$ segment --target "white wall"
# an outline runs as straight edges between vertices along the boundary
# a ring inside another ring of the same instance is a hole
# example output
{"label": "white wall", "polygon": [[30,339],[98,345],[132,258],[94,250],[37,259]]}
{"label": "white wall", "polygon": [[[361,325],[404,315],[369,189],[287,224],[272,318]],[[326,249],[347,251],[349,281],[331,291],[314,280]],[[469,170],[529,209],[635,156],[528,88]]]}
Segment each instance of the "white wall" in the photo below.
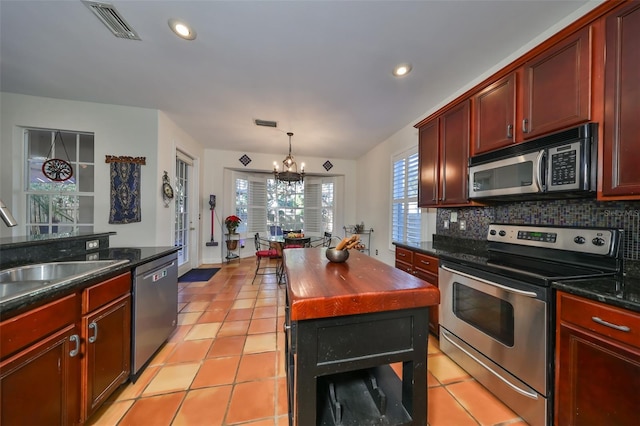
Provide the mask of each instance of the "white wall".
{"label": "white wall", "polygon": [[[95,136],[95,189],[94,230],[98,232],[117,232],[110,239],[110,245],[114,247],[169,246],[173,244],[173,209],[164,207],[160,191],[162,171],[167,170],[170,176],[175,176],[175,149],[180,148],[197,157],[203,157],[203,148],[162,113],[157,110],[28,96],[9,93],[0,93],[1,122],[0,137],[1,154],[0,161],[0,196],[11,209],[19,223],[25,217],[24,182],[23,168],[24,162],[22,127],[33,127],[92,132]],[[146,165],[142,166],[141,187],[142,222],[114,226],[108,223],[110,204],[109,164],[105,163],[105,155],[146,157]],[[13,228],[0,227],[1,236],[20,236],[26,234],[26,228],[19,225]],[[201,186],[202,176],[197,179]]]}
{"label": "white wall", "polygon": [[[374,231],[371,237],[370,255],[390,265],[395,265],[395,252],[392,245],[390,224],[391,210],[391,183],[392,167],[391,160],[392,156],[417,146],[418,138],[418,130],[411,125],[408,125],[381,144],[377,146],[358,160],[358,170],[357,185],[358,189],[357,206],[357,223],[364,221],[366,229],[371,227]],[[422,233],[423,241],[431,241],[435,230],[435,209],[422,209]]]}
{"label": "white wall", "polygon": [[[158,132],[159,136],[157,148],[158,152],[158,166],[154,173],[157,178],[157,193],[159,194],[162,175],[166,169],[169,176],[175,178],[176,174],[175,165],[176,153],[178,149],[193,159],[192,191],[198,195],[203,185],[204,174],[202,168],[202,160],[204,156],[204,147],[168,118],[164,112],[159,111]],[[195,259],[191,266],[198,267],[202,262],[202,253],[201,245],[204,245],[202,237],[202,222],[209,216],[203,216],[202,212],[205,204],[208,209],[208,199],[203,203],[203,197],[199,195],[189,203],[189,211],[194,213],[190,217],[195,231],[190,234],[190,238],[195,239],[195,252],[190,251],[190,260]],[[154,245],[170,245],[174,243],[175,201],[171,201],[166,208],[162,202],[156,210],[156,241]]]}
{"label": "white wall", "polygon": [[[27,234],[25,227],[20,225],[25,216],[24,181],[24,161],[22,127],[33,127],[90,132],[95,133],[95,191],[94,220],[96,232],[118,232],[109,240],[112,246],[149,244],[155,246],[156,214],[158,196],[156,171],[158,167],[158,114],[156,110],[63,100],[6,93],[1,93],[0,98],[1,117],[0,144],[2,148],[0,196],[11,209],[20,224],[13,228],[0,227],[1,236],[18,236]],[[141,186],[142,222],[124,225],[108,225],[110,204],[109,199],[109,185],[110,167],[104,160],[106,155],[145,156],[147,165],[142,167]]]}

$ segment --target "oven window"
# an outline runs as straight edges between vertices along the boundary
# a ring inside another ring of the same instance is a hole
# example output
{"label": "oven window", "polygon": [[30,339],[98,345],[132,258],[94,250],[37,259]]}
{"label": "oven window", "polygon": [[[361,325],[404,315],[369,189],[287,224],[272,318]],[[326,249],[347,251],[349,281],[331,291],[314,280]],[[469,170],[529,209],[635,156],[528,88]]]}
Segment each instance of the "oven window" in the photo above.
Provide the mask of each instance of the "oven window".
{"label": "oven window", "polygon": [[466,322],[507,346],[512,347],[514,343],[514,315],[513,306],[507,301],[479,291],[454,281],[453,292],[453,311],[456,316]]}

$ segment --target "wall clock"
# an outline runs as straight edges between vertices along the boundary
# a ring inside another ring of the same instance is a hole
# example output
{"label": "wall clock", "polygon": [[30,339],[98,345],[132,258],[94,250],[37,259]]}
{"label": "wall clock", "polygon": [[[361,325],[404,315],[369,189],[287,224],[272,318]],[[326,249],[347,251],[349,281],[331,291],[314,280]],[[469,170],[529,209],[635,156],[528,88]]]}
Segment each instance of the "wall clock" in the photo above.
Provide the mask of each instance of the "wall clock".
{"label": "wall clock", "polygon": [[163,198],[165,205],[167,208],[170,202],[174,197],[174,191],[171,185],[170,184],[170,180],[166,171],[165,170],[162,180],[163,180],[162,187],[162,192]]}

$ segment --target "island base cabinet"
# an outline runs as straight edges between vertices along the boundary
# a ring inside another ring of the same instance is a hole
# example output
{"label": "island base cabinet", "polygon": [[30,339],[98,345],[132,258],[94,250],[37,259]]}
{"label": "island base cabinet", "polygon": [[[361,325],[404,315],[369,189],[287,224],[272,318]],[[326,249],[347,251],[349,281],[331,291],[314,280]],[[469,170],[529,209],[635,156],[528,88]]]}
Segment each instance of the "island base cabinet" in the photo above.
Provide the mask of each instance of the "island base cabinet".
{"label": "island base cabinet", "polygon": [[78,384],[80,380],[79,339],[76,326],[70,325],[0,363],[0,425],[72,425],[81,423],[78,417],[80,397]]}
{"label": "island base cabinet", "polygon": [[[384,424],[392,426],[411,425],[426,425],[426,373],[428,308],[421,308],[300,321],[285,325],[287,348],[287,375],[290,406],[290,424],[299,426],[316,425],[351,425]],[[402,378],[397,377],[389,364],[402,362]]]}

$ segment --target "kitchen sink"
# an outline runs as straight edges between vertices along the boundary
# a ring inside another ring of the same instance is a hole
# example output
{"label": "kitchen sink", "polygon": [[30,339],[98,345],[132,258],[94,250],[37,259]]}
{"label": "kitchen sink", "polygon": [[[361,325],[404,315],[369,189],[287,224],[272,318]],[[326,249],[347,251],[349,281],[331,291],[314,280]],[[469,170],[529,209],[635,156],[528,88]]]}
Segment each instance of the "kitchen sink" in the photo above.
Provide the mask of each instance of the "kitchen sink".
{"label": "kitchen sink", "polygon": [[127,263],[130,260],[96,260],[92,261],[79,261],[57,262],[41,263],[16,267],[0,271],[0,302],[4,302],[30,293],[42,289],[60,285],[81,279],[109,269],[113,267]]}

